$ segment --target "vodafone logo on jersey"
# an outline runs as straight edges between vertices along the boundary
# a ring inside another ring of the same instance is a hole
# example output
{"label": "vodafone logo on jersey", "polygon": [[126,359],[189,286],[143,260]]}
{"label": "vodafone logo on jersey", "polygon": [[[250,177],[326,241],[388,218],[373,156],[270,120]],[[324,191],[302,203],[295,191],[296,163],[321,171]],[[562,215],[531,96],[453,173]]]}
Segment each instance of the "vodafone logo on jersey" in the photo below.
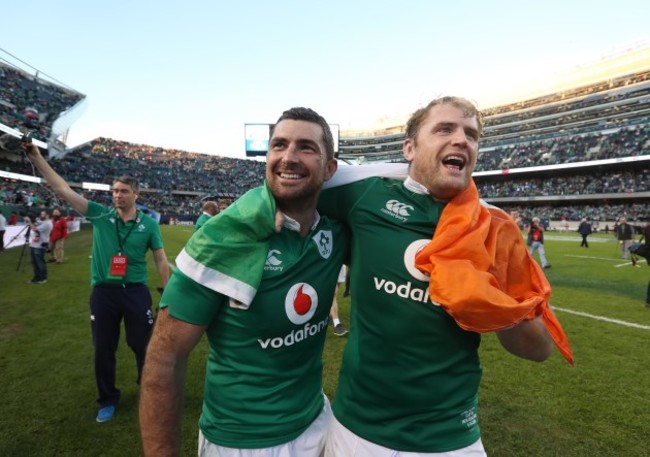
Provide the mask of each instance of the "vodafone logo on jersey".
{"label": "vodafone logo on jersey", "polygon": [[310,285],[306,283],[297,283],[289,289],[285,299],[285,308],[288,319],[294,324],[301,326],[284,335],[264,338],[258,338],[258,342],[261,348],[265,350],[286,348],[300,343],[325,331],[329,320],[329,315],[319,322],[310,323],[310,320],[314,315],[318,307],[318,296],[315,289]]}
{"label": "vodafone logo on jersey", "polygon": [[[393,280],[383,278],[373,277],[375,289],[390,295],[396,295],[402,298],[424,303],[432,303],[439,306],[437,303],[431,301],[428,292],[428,287],[422,288],[416,282],[415,284],[410,281],[406,281],[406,283],[396,282]],[[430,241],[430,239],[420,239],[409,244],[405,250],[403,258],[405,268],[412,277],[419,282],[428,282],[430,278],[415,267],[415,258],[418,252],[422,250]]]}
{"label": "vodafone logo on jersey", "polygon": [[300,325],[310,320],[313,316],[318,306],[318,296],[316,290],[310,285],[306,283],[297,283],[290,288],[285,298],[285,310],[288,318],[293,324]]}
{"label": "vodafone logo on jersey", "polygon": [[404,264],[407,270],[416,280],[423,281],[429,281],[429,276],[425,274],[419,270],[415,267],[415,258],[418,253],[432,240],[429,239],[421,239],[413,242],[408,246],[404,253]]}

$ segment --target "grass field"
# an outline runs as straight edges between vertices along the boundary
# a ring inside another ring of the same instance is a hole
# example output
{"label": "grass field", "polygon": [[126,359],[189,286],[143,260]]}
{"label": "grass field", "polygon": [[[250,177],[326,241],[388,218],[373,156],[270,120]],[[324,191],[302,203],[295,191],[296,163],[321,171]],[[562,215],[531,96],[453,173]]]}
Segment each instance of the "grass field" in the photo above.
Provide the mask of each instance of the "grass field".
{"label": "grass field", "polygon": [[[576,457],[649,456],[650,393],[650,309],[644,306],[650,270],[644,261],[638,269],[621,260],[617,244],[610,235],[592,235],[589,249],[579,248],[578,234],[547,234],[546,253],[553,267],[546,271],[553,288],[552,303],[571,340],[577,362],[570,368],[558,353],[542,365],[520,360],[502,350],[494,335],[484,335],[480,349],[484,372],[480,393],[480,420],[486,449],[491,457],[539,456]],[[0,457],[50,456],[137,456],[141,454],[137,416],[137,390],[134,358],[123,340],[118,355],[118,383],[123,395],[115,420],[97,425],[88,305],[91,232],[86,229],[71,235],[66,246],[67,261],[62,265],[49,264],[49,282],[44,285],[26,285],[32,274],[27,250],[21,263],[20,247],[0,254]],[[201,404],[206,344],[203,340],[190,359],[186,388],[186,403],[183,427],[183,455],[196,455],[197,421]],[[324,355],[324,391],[332,398],[335,389],[341,352],[346,340],[329,332]],[[190,227],[162,227],[168,256],[172,261],[192,232]],[[340,312],[344,324],[348,322],[349,300],[340,298]],[[150,286],[156,300],[159,281],[152,265]]]}

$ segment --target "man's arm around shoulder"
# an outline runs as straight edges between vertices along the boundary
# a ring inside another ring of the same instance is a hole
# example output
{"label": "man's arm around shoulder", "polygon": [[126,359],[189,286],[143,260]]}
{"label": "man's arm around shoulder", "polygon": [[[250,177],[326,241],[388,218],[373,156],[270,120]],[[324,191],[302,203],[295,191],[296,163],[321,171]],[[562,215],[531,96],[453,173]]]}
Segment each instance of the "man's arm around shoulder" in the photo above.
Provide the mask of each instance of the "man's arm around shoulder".
{"label": "man's arm around shoulder", "polygon": [[185,376],[189,355],[205,331],[206,326],[198,326],[181,321],[169,316],[167,308],[163,308],[157,315],[155,327],[148,348],[143,373],[139,409],[139,419],[144,452],[144,456],[166,457],[180,456],[181,428],[183,409],[183,396]]}

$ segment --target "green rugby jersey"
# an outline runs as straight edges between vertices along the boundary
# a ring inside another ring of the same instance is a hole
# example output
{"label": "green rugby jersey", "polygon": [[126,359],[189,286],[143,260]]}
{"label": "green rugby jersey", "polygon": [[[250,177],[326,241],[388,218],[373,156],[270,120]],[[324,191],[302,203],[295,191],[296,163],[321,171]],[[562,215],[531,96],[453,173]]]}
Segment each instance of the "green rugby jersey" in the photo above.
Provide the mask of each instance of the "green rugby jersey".
{"label": "green rugby jersey", "polygon": [[194,226],[194,231],[196,231],[202,227],[212,216],[202,213],[197,219]]}
{"label": "green rugby jersey", "polygon": [[[96,285],[100,283],[147,283],[148,276],[146,254],[149,249],[154,250],[163,248],[163,243],[158,223],[154,219],[138,210],[136,218],[125,223],[120,218],[115,208],[110,208],[89,200],[86,218],[93,224],[93,241],[91,265],[91,285]],[[118,240],[118,232],[122,243],[122,254],[128,257],[127,271],[125,277],[110,277],[110,258],[120,252],[120,244]]]}
{"label": "green rugby jersey", "polygon": [[199,426],[209,441],[222,446],[237,448],[267,448],[291,441],[303,432],[321,412],[323,407],[322,382],[322,354],[329,315],[338,274],[349,247],[349,238],[343,226],[323,217],[306,237],[286,228],[271,237],[262,279],[256,294],[248,309],[220,294],[200,284],[179,271],[173,274],[161,300],[161,307],[167,306],[171,316],[189,323],[208,326],[206,332],[210,347],[206,370],[204,400]]}
{"label": "green rugby jersey", "polygon": [[351,275],[350,284],[352,306],[349,338],[344,353],[338,386],[333,405],[335,416],[348,429],[365,439],[391,449],[412,452],[443,452],[468,446],[480,438],[477,416],[477,400],[481,371],[478,354],[479,334],[462,330],[444,310],[430,301],[428,294],[428,278],[414,267],[414,255],[430,241],[444,206],[427,195],[408,190],[401,181],[378,178],[371,178],[356,183],[324,190],[320,197],[319,211],[347,223],[352,233]]}

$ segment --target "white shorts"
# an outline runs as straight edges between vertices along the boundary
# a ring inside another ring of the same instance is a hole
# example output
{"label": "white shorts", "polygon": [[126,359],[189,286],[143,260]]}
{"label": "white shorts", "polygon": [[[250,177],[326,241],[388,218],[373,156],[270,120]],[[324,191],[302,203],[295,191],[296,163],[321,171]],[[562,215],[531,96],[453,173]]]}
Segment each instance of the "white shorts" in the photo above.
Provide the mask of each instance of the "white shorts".
{"label": "white shorts", "polygon": [[337,283],[346,283],[347,269],[346,265],[342,265],[337,281]]}
{"label": "white shorts", "polygon": [[293,440],[289,442],[269,448],[245,449],[230,448],[217,445],[207,440],[199,429],[198,452],[198,457],[322,457],[324,454],[325,440],[330,422],[333,417],[329,401],[324,394],[324,403],[323,410],[312,423],[303,433]]}
{"label": "white shorts", "polygon": [[358,436],[346,428],[334,417],[333,417],[330,423],[327,439],[325,453],[325,457],[486,457],[487,455],[480,439],[468,447],[452,451],[437,453],[420,453],[397,451],[389,449],[366,440]]}

